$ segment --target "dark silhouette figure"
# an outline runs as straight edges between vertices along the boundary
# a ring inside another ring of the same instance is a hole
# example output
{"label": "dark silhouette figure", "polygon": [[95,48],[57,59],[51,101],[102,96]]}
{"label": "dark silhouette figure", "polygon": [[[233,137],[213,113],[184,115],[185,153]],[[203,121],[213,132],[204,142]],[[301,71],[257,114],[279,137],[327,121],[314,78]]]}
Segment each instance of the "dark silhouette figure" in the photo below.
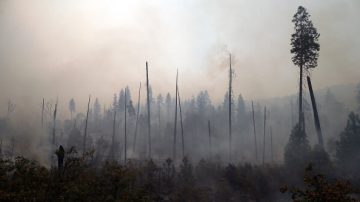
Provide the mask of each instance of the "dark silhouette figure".
{"label": "dark silhouette figure", "polygon": [[58,151],[57,149],[56,153],[58,160],[58,169],[62,169],[63,168],[63,164],[65,153],[64,149],[60,144]]}

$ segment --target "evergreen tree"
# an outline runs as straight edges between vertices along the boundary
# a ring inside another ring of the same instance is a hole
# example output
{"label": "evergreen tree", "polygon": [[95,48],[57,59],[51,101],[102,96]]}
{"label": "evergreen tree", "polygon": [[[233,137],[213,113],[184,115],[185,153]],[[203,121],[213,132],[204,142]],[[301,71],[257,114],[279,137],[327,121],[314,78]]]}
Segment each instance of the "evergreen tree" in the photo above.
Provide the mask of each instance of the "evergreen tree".
{"label": "evergreen tree", "polygon": [[167,93],[165,101],[167,109],[166,108],[167,112],[167,119],[169,119],[170,115],[171,101],[171,97],[170,93]]}
{"label": "evergreen tree", "polygon": [[101,106],[99,102],[98,98],[96,98],[94,104],[93,109],[94,107],[94,118],[95,120],[99,120],[100,119],[101,111]]}
{"label": "evergreen tree", "polygon": [[197,95],[196,104],[198,109],[200,113],[204,113],[211,104],[211,101],[207,90],[203,91],[202,91]]}
{"label": "evergreen tree", "polygon": [[353,168],[357,170],[360,166],[360,147],[359,149],[360,141],[360,120],[359,115],[354,113],[355,112],[351,112],[348,117],[347,125],[346,126],[344,130],[340,135],[340,139],[336,142],[336,156],[341,166],[342,166],[351,170]]}
{"label": "evergreen tree", "polygon": [[129,87],[128,85],[125,89],[127,97],[126,95],[126,104],[128,105],[130,101],[131,99],[132,101],[131,96],[131,92]]}
{"label": "evergreen tree", "polygon": [[241,94],[240,93],[238,97],[237,112],[237,118],[238,124],[240,128],[240,130],[244,130],[247,124],[246,122],[247,118],[246,119],[247,114],[246,113],[246,109],[245,102]]}
{"label": "evergreen tree", "polygon": [[305,131],[300,128],[299,124],[296,124],[294,128],[293,128],[289,138],[289,142],[287,144],[285,148],[285,155],[284,153],[285,164],[291,167],[299,169],[303,169],[303,165],[304,167],[308,162],[307,163],[309,153],[311,148],[307,139]]}
{"label": "evergreen tree", "polygon": [[317,60],[319,55],[318,53],[320,49],[320,45],[318,43],[318,39],[320,35],[318,34],[316,29],[313,25],[309,18],[310,16],[304,7],[299,6],[297,12],[294,16],[292,21],[295,25],[295,33],[291,37],[291,47],[292,45],[291,53],[295,55],[292,58],[293,63],[300,68],[299,95],[299,123],[300,129],[304,130],[303,125],[304,127],[303,121],[304,117],[303,116],[302,102],[303,94],[302,96],[303,88],[303,71],[308,70],[317,66]]}
{"label": "evergreen tree", "polygon": [[118,108],[119,112],[123,112],[125,108],[124,107],[125,101],[126,103],[125,98],[125,93],[124,89],[121,89],[120,93],[119,94]]}
{"label": "evergreen tree", "polygon": [[76,111],[76,105],[74,99],[72,98],[69,102],[69,108],[71,115],[71,120],[73,116],[73,112],[74,114]]}
{"label": "evergreen tree", "polygon": [[113,103],[112,104],[114,112],[116,110],[117,110],[118,105],[117,94],[114,94],[113,99]]}

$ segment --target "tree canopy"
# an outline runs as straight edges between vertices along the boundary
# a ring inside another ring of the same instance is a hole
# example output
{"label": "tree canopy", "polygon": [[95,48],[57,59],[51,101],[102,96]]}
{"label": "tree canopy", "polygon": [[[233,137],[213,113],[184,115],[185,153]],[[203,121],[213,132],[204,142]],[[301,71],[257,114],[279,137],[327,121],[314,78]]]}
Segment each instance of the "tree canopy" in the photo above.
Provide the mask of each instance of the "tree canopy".
{"label": "tree canopy", "polygon": [[291,47],[292,45],[291,53],[295,55],[292,58],[293,63],[298,66],[306,69],[313,68],[317,67],[317,61],[319,54],[320,46],[318,42],[318,37],[319,39],[320,34],[318,34],[316,29],[310,19],[309,20],[310,15],[303,6],[299,6],[297,11],[293,18],[292,22],[295,24],[295,33],[291,37]]}

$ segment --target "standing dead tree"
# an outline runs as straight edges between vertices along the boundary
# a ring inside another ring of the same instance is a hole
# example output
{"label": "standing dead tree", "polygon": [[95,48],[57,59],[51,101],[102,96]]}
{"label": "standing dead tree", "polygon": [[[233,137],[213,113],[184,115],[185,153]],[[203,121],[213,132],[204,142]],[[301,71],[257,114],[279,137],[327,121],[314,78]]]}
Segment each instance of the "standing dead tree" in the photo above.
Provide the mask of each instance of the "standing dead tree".
{"label": "standing dead tree", "polygon": [[318,138],[319,145],[323,148],[324,147],[323,142],[323,138],[321,129],[320,124],[320,122],[318,114],[316,102],[312,87],[312,84],[309,76],[307,76],[307,81],[310,93],[311,100],[313,109],[314,118],[315,126]]}
{"label": "standing dead tree", "polygon": [[211,161],[212,156],[212,152],[211,137],[211,131],[210,120],[208,120],[208,131],[209,145],[209,155]]}
{"label": "standing dead tree", "polygon": [[53,147],[55,145],[56,129],[56,119],[57,113],[58,99],[55,104],[55,108],[53,114],[53,134],[52,143]]}
{"label": "standing dead tree", "polygon": [[146,62],[146,73],[147,89],[147,110],[148,114],[147,112],[148,117],[147,115],[148,127],[148,143],[149,155],[150,160],[151,158],[151,121],[150,110],[151,112],[150,107],[150,102],[149,89],[149,85],[148,68],[148,62]]}
{"label": "standing dead tree", "polygon": [[124,155],[125,165],[127,161],[127,90],[125,90],[125,96],[124,111]]}
{"label": "standing dead tree", "polygon": [[232,118],[231,114],[232,98],[232,77],[233,71],[232,73],[231,58],[231,53],[229,56],[229,64],[230,62],[229,69],[229,79],[228,96],[228,107],[229,113],[228,111],[229,119],[229,160],[231,163],[231,156],[232,148],[231,150],[232,133]]}
{"label": "standing dead tree", "polygon": [[43,97],[42,102],[42,106],[41,121],[41,125],[43,129],[44,121],[44,114],[45,102]]}
{"label": "standing dead tree", "polygon": [[270,149],[271,156],[271,160],[273,164],[273,140],[272,131],[272,127],[270,124],[270,141],[271,151]]}
{"label": "standing dead tree", "polygon": [[135,154],[136,144],[136,139],[138,127],[139,114],[140,110],[140,104],[141,88],[141,81],[140,83],[138,95],[137,110],[136,120],[135,127],[134,137],[133,146],[133,151]]}
{"label": "standing dead tree", "polygon": [[255,120],[254,108],[253,101],[252,102],[252,114],[253,126],[254,138],[255,154],[255,158],[256,162],[258,160],[257,147],[256,131]]}
{"label": "standing dead tree", "polygon": [[265,152],[266,136],[266,105],[264,108],[264,124],[263,133],[264,131],[263,138],[263,153],[262,164],[266,163],[265,162]]}
{"label": "standing dead tree", "polygon": [[110,152],[111,158],[111,160],[114,160],[114,156],[115,144],[115,138],[116,122],[116,115],[117,109],[116,111],[116,106],[113,106],[113,111],[114,115],[113,120],[113,128],[112,139],[111,154]]}
{"label": "standing dead tree", "polygon": [[89,95],[88,103],[87,107],[87,111],[85,123],[84,135],[83,146],[83,155],[85,155],[86,151],[86,147],[87,133],[88,119],[89,113],[89,109],[90,105],[91,95]]}
{"label": "standing dead tree", "polygon": [[179,91],[178,89],[178,100],[179,104],[180,120],[181,131],[182,143],[182,156],[184,159],[185,155],[185,149],[184,134],[183,125],[182,112],[181,103]]}
{"label": "standing dead tree", "polygon": [[[52,139],[52,147],[55,147],[56,130],[56,118],[57,114],[58,98],[55,104],[55,108],[53,114],[53,124]],[[53,167],[54,165],[54,155],[51,155],[51,163]]]}
{"label": "standing dead tree", "polygon": [[177,103],[178,97],[178,72],[177,70],[176,79],[176,91],[175,96],[176,94],[175,99],[175,110],[174,125],[173,146],[173,159],[175,163],[176,157],[176,143],[177,127],[177,105],[178,101]]}

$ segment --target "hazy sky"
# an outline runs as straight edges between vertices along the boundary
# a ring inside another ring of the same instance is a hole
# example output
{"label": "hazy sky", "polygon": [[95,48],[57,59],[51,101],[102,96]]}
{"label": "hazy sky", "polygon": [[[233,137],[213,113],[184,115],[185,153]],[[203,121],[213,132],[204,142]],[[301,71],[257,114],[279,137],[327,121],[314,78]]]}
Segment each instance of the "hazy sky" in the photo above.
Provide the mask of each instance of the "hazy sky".
{"label": "hazy sky", "polygon": [[134,0],[128,1],[112,0],[33,0],[0,0],[0,114],[4,113],[9,97],[21,106],[25,101],[39,106],[42,98],[54,99],[58,96],[61,103],[66,108],[69,98],[74,97],[79,104],[86,103],[89,94],[100,99],[103,104],[110,104],[114,93],[127,85],[132,89],[134,96],[140,82],[145,83],[145,61],[149,61],[150,79],[155,94],[174,91],[176,68],[179,68],[180,90],[184,97],[189,97],[204,89],[208,89],[212,99],[217,101],[222,100],[227,84],[228,52],[233,53],[236,76],[234,80],[234,90],[236,94],[241,92],[246,99],[252,99],[286,95],[297,92],[298,70],[291,62],[290,45],[290,36],[293,31],[292,18],[299,5],[305,6],[311,15],[311,19],[320,34],[320,55],[318,66],[312,73],[314,87],[319,88],[340,84],[355,83],[360,81],[360,25],[360,1],[356,0],[310,0],[306,1],[254,0],[197,0]]}

